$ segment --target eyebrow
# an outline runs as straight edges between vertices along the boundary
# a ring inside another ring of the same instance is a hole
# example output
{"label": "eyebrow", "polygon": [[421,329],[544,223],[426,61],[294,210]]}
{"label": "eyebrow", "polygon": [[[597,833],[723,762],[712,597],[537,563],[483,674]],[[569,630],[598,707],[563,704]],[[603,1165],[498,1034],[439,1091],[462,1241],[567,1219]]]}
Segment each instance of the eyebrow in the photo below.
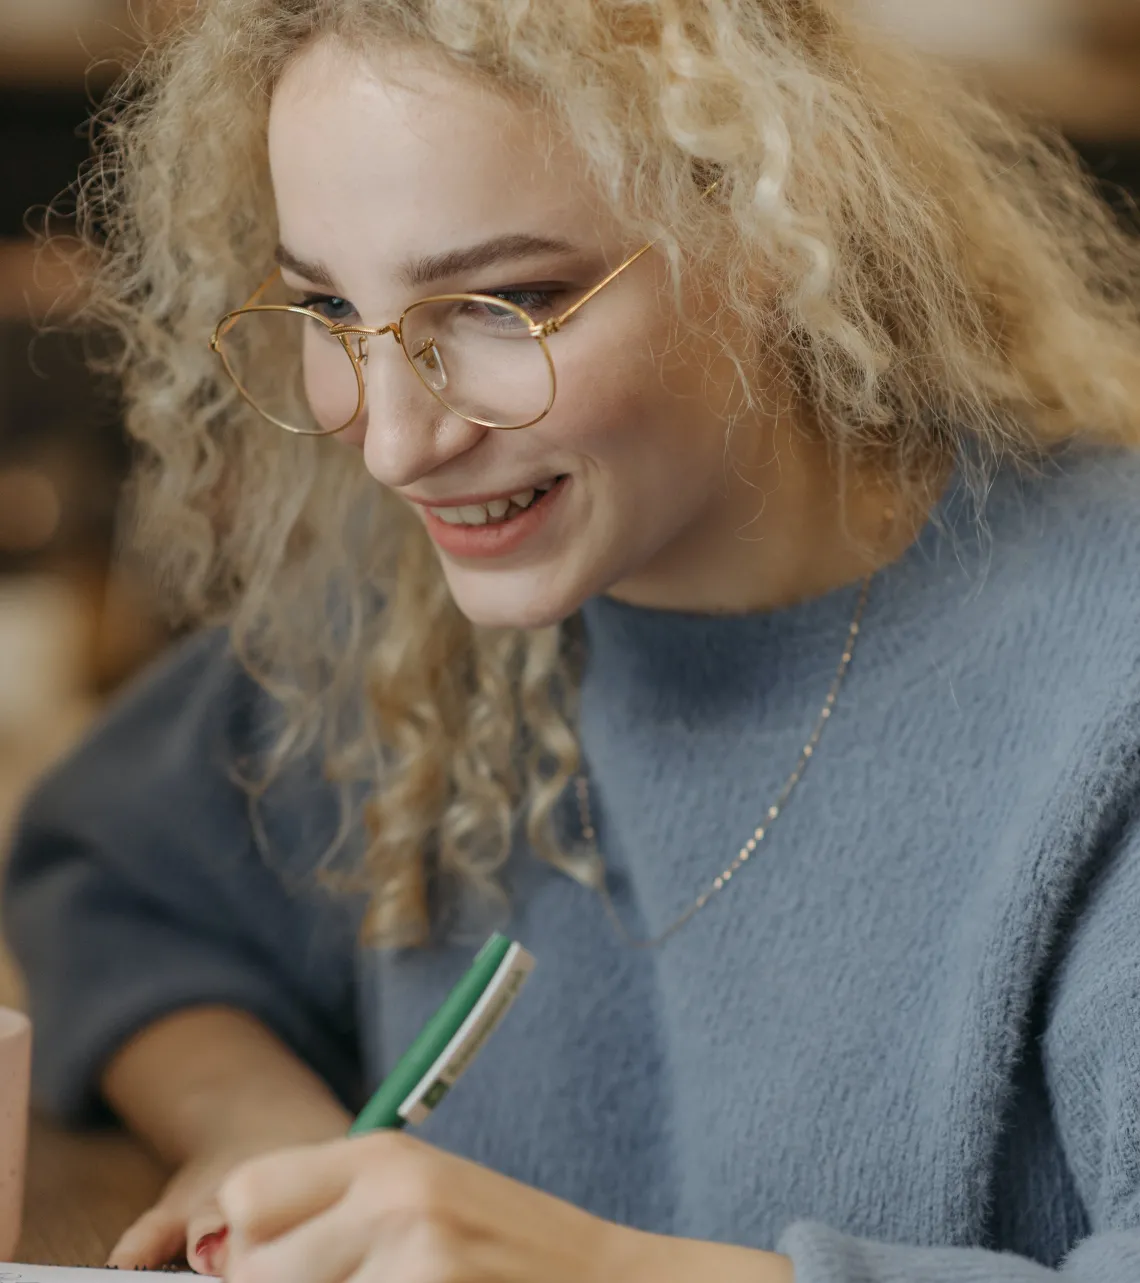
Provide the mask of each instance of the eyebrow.
{"label": "eyebrow", "polygon": [[420,258],[409,264],[400,275],[408,286],[415,287],[446,279],[508,261],[520,259],[540,254],[566,254],[574,251],[576,247],[566,240],[523,233],[508,233],[470,246]]}
{"label": "eyebrow", "polygon": [[[578,248],[562,238],[541,236],[527,233],[507,233],[473,245],[415,259],[401,269],[400,278],[407,286],[412,288],[451,278],[497,264],[540,254],[569,254]],[[314,284],[336,289],[331,272],[322,263],[305,261],[280,243],[274,251],[275,262]]]}
{"label": "eyebrow", "polygon": [[335,290],[335,284],[328,269],[318,262],[308,262],[293,253],[282,244],[278,244],[274,251],[274,260],[279,267],[289,270],[308,281]]}

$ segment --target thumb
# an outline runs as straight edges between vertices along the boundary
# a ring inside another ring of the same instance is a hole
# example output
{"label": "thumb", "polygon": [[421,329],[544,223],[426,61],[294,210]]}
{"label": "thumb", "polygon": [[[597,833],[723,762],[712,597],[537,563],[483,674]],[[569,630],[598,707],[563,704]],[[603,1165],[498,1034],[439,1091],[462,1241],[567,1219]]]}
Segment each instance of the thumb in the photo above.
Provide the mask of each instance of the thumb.
{"label": "thumb", "polygon": [[186,1256],[191,1269],[202,1274],[220,1276],[224,1273],[227,1253],[228,1227],[217,1203],[212,1202],[196,1212],[187,1225],[186,1236]]}
{"label": "thumb", "polygon": [[107,1263],[109,1267],[121,1269],[156,1269],[181,1255],[185,1243],[184,1220],[160,1203],[144,1214],[125,1231],[111,1252]]}

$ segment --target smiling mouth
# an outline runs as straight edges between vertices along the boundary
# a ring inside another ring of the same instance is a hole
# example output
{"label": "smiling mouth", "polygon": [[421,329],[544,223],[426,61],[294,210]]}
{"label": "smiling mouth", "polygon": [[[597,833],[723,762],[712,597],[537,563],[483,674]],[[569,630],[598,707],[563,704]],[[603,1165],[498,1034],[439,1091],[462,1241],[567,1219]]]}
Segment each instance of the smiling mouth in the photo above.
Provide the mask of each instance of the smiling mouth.
{"label": "smiling mouth", "polygon": [[428,506],[427,511],[438,520],[448,525],[476,527],[506,524],[531,508],[563,480],[564,476],[560,475],[534,486],[512,494],[482,503],[451,507]]}

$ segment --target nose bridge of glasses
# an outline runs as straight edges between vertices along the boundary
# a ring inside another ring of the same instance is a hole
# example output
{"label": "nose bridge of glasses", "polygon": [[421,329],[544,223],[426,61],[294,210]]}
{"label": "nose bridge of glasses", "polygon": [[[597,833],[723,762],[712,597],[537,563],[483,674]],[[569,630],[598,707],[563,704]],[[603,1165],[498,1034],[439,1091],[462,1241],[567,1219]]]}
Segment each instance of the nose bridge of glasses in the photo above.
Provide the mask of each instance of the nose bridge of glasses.
{"label": "nose bridge of glasses", "polygon": [[399,322],[392,322],[381,327],[369,327],[347,324],[335,324],[330,327],[330,333],[335,336],[340,337],[360,336],[365,337],[373,336],[378,337],[391,333],[398,345],[401,341]]}
{"label": "nose bridge of glasses", "polygon": [[390,333],[398,346],[402,346],[402,339],[399,322],[392,322],[381,327],[369,327],[347,324],[338,324],[330,326],[329,332],[342,340],[360,365],[366,365],[368,361],[368,337],[380,337]]}

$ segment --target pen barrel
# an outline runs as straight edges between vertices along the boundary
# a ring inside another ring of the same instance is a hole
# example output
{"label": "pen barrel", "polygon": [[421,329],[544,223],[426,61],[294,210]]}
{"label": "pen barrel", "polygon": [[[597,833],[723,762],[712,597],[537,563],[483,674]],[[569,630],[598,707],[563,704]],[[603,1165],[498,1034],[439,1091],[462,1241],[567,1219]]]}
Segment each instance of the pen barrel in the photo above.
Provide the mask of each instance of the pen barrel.
{"label": "pen barrel", "polygon": [[407,1121],[422,1122],[478,1052],[513,1001],[534,964],[532,956],[498,932],[482,948],[472,964],[380,1086],[349,1129],[353,1136],[376,1130],[402,1128]]}

